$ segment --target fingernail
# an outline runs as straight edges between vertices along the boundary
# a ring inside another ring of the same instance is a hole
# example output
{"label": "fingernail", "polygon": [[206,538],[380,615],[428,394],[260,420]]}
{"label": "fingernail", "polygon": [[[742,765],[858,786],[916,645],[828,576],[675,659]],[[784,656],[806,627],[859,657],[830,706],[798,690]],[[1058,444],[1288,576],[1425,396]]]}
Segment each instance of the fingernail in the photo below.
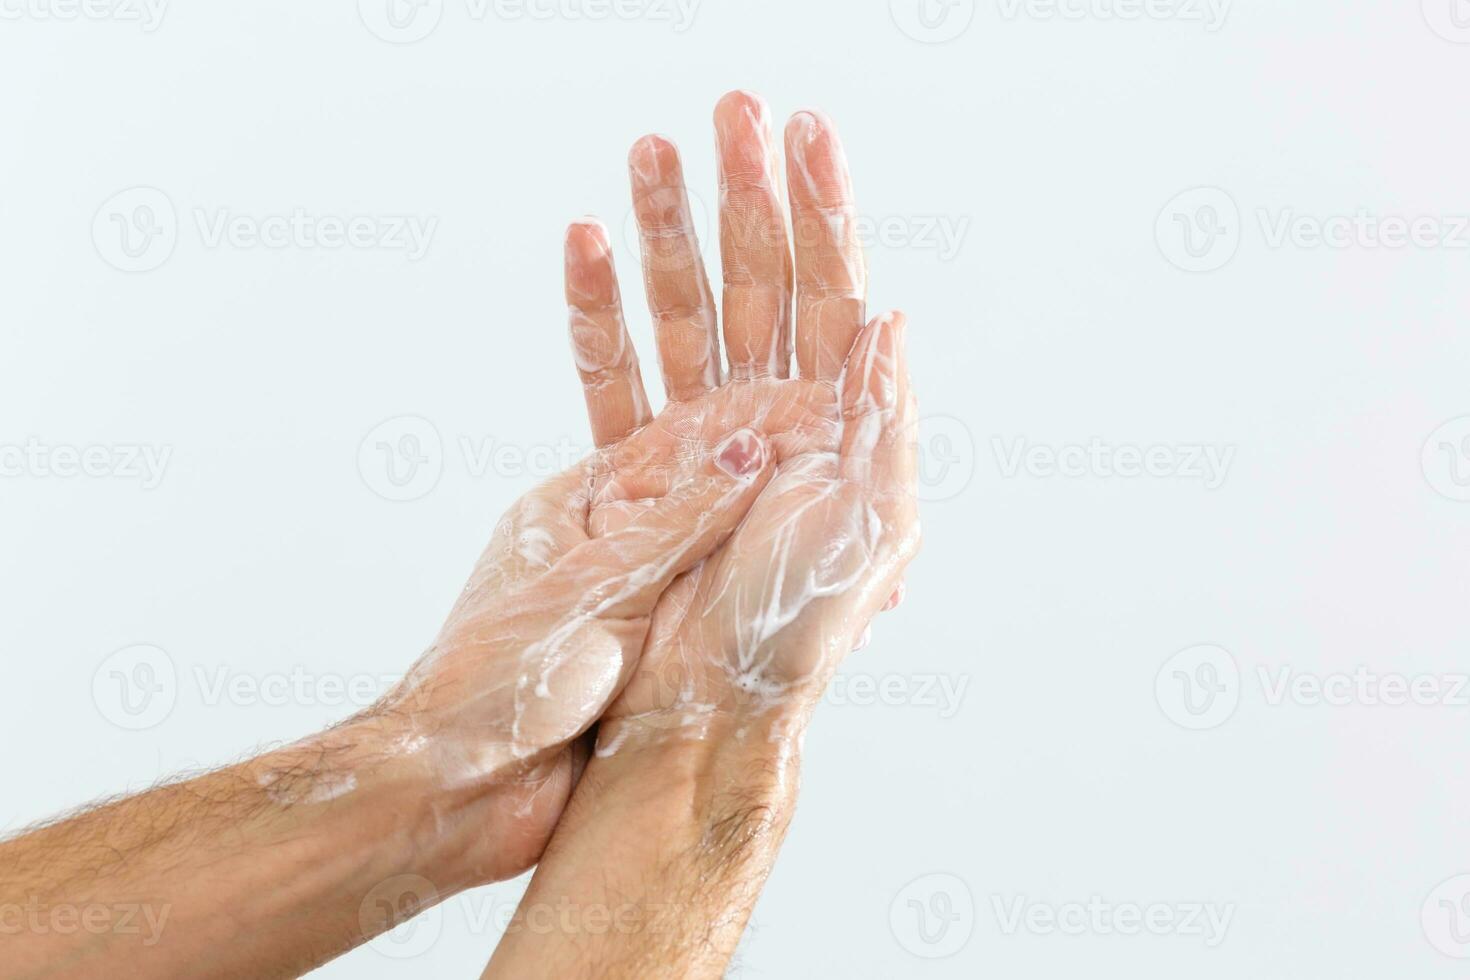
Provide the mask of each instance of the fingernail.
{"label": "fingernail", "polygon": [[854,644],[852,648],[854,652],[861,650],[867,646],[871,640],[871,625],[868,625],[863,631]]}
{"label": "fingernail", "polygon": [[906,327],[906,317],[902,312],[893,311],[883,315],[880,321],[880,328],[877,339],[878,354],[888,358],[896,358]]}
{"label": "fingernail", "polygon": [[906,590],[905,584],[901,582],[894,591],[883,607],[881,611],[889,611],[900,605],[905,598]]}
{"label": "fingernail", "polygon": [[717,451],[716,466],[732,478],[743,479],[760,470],[764,464],[764,446],[759,436],[751,430],[743,429],[729,436]]}

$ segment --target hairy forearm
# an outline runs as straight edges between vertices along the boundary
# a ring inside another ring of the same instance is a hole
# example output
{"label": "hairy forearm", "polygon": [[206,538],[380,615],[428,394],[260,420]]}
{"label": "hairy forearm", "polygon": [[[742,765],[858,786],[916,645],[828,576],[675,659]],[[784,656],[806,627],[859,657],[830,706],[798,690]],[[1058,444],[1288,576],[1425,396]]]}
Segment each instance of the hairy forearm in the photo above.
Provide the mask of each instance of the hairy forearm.
{"label": "hairy forearm", "polygon": [[0,976],[57,977],[108,975],[116,977],[259,977],[295,975],[395,924],[371,897],[375,887],[399,874],[423,874],[445,894],[471,884],[458,860],[468,835],[483,832],[483,800],[473,794],[432,793],[416,760],[393,751],[391,734],[369,718],[232,767],[104,805],[0,844]]}
{"label": "hairy forearm", "polygon": [[798,714],[724,715],[701,720],[698,738],[677,714],[620,721],[628,729],[603,735],[601,742],[618,748],[591,761],[518,911],[486,972],[486,977],[722,977],[777,854],[795,806],[803,713]]}

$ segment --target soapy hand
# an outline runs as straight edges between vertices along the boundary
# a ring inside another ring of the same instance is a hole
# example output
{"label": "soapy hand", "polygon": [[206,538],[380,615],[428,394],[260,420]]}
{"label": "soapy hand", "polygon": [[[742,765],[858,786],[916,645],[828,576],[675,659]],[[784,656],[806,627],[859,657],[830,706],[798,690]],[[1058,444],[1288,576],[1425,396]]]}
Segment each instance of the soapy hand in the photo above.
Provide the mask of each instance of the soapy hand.
{"label": "soapy hand", "polygon": [[915,412],[903,361],[903,315],[880,316],[864,327],[866,277],[846,161],[831,122],[810,112],[796,115],[787,130],[794,268],[765,106],[756,97],[734,92],[715,112],[720,156],[727,380],[721,364],[718,319],[698,248],[677,150],[660,136],[638,141],[629,167],[668,405],[653,416],[626,326],[607,230],[594,220],[572,224],[565,242],[566,290],[572,345],[598,449],[592,457],[527,495],[505,516],[433,647],[383,707],[406,752],[421,756],[444,785],[489,784],[506,799],[492,876],[515,872],[532,863],[553,828],[581,766],[572,744],[598,720],[601,750],[613,752],[632,726],[696,737],[714,711],[810,706],[878,610],[898,602],[903,569],[918,547],[912,438]]}
{"label": "soapy hand", "polygon": [[[655,602],[671,581],[713,551],[730,533],[774,472],[771,440],[801,421],[797,413],[764,416],[765,432],[749,424],[755,413],[718,394],[676,409],[527,494],[503,517],[434,644],[370,716],[387,730],[395,752],[421,764],[445,790],[482,786],[502,803],[484,831],[485,853],[471,857],[483,881],[508,877],[535,863],[581,768],[572,742],[590,727],[623,687],[645,642]],[[591,532],[605,514],[624,514],[615,527]]]}
{"label": "soapy hand", "polygon": [[[331,729],[224,768],[132,795],[0,841],[0,907],[107,908],[149,897],[170,923],[142,945],[124,931],[28,930],[7,939],[5,963],[27,975],[296,976],[456,892],[519,873],[541,858],[555,828],[564,849],[537,872],[542,892],[591,881],[608,899],[641,889],[674,919],[610,938],[629,943],[626,971],[614,951],[582,975],[649,975],[645,963],[690,955],[721,971],[780,841],[796,742],[768,736],[798,734],[808,708],[880,606],[896,602],[902,571],[918,546],[912,441],[914,406],[903,361],[903,316],[892,313],[864,325],[865,277],[846,166],[830,122],[812,113],[797,114],[787,132],[794,267],[764,105],[738,92],[718,106],[726,380],[715,307],[699,254],[676,150],[662,138],[640,140],[630,159],[647,286],[669,404],[652,415],[626,328],[606,230],[592,222],[571,227],[565,254],[572,339],[598,451],[519,500],[502,520],[432,647],[381,703]],[[585,944],[532,929],[509,935],[506,976],[560,975],[548,964],[587,954]],[[587,768],[588,806],[566,808],[583,765]],[[587,761],[588,733],[595,724],[603,758]],[[588,835],[589,814],[613,817]],[[655,752],[617,754],[630,740]],[[666,861],[668,844],[686,860]]]}
{"label": "soapy hand", "polygon": [[[702,264],[678,154],[668,139],[646,136],[631,151],[630,168],[644,261],[644,277],[669,405],[650,420],[635,356],[622,323],[618,286],[603,227],[579,222],[568,233],[567,278],[575,349],[594,433],[602,446],[663,431],[676,440],[739,420],[770,432],[775,472],[728,541],[665,590],[654,609],[649,639],[626,687],[598,722],[597,748],[486,976],[722,976],[791,820],[803,728],[837,664],[860,641],[872,616],[900,601],[902,572],[918,548],[914,403],[904,362],[904,316],[890,313],[864,325],[866,278],[845,162],[831,122],[810,112],[794,116],[786,133],[793,244],[788,239],[767,112],[755,96],[732,92],[717,107],[727,380],[721,365],[718,320]],[[613,901],[649,911],[640,928],[568,942],[524,927],[535,911],[565,903],[600,905]],[[588,518],[594,534],[616,534],[650,507],[635,490],[600,500],[620,479],[599,479]]]}
{"label": "soapy hand", "polygon": [[[631,151],[630,172],[644,255],[644,276],[670,406],[650,424],[637,366],[618,311],[618,288],[601,227],[575,224],[568,235],[568,295],[593,300],[573,309],[573,336],[593,428],[602,443],[643,427],[678,427],[717,405],[773,432],[776,472],[728,543],[671,586],[655,608],[650,640],[625,692],[609,709],[599,730],[599,751],[610,752],[639,729],[697,738],[714,712],[810,706],[847,652],[861,643],[871,617],[901,600],[903,570],[920,544],[914,490],[916,409],[903,357],[903,314],[883,315],[865,326],[866,272],[855,224],[856,210],[844,155],[831,121],[810,112],[797,113],[786,129],[786,151],[795,253],[795,280],[767,111],[761,99],[739,91],[723,98],[714,114],[720,154],[720,216],[724,280],[724,334],[731,380],[723,380],[713,300],[703,267],[677,149],[662,137],[645,137]],[[632,501],[591,509],[593,533],[614,533],[646,505]],[[622,367],[613,375],[585,371],[615,351]],[[792,298],[796,308],[796,378],[790,377]]]}

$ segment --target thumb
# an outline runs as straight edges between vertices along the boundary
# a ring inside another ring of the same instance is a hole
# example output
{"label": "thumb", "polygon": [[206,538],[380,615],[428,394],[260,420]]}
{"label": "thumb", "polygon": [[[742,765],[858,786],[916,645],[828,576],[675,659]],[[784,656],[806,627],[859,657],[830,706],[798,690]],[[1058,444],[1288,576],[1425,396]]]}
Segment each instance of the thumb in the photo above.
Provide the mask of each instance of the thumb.
{"label": "thumb", "polygon": [[698,470],[616,532],[584,542],[569,552],[550,575],[553,588],[558,577],[583,600],[579,604],[587,615],[600,618],[640,618],[650,614],[658,598],[674,578],[716,551],[737,527],[775,471],[773,453],[763,435],[748,427],[728,435],[702,462]]}

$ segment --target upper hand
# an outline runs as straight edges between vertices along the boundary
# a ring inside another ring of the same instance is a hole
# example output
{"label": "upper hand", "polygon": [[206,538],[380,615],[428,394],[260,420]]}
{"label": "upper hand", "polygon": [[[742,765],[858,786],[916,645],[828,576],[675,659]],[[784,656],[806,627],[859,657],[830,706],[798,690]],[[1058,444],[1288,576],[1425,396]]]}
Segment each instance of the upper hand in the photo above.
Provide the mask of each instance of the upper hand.
{"label": "upper hand", "polygon": [[[720,359],[719,322],[699,251],[677,149],[662,136],[641,139],[630,154],[630,173],[643,250],[645,287],[654,322],[669,407],[650,419],[635,356],[623,327],[616,278],[600,225],[575,224],[568,234],[568,296],[573,308],[573,339],[594,431],[601,445],[663,429],[676,438],[718,409],[772,430],[777,472],[728,542],[669,588],[654,611],[650,640],[627,688],[607,713],[598,738],[605,751],[614,750],[627,725],[696,734],[709,713],[739,707],[808,707],[875,614],[900,598],[902,570],[918,549],[914,448],[915,407],[903,358],[903,315],[880,316],[865,326],[866,270],[856,228],[856,208],[844,155],[831,121],[814,113],[798,113],[785,130],[794,266],[767,109],[754,95],[732,92],[717,107],[726,378]],[[614,531],[637,507],[593,505],[593,532]]]}

